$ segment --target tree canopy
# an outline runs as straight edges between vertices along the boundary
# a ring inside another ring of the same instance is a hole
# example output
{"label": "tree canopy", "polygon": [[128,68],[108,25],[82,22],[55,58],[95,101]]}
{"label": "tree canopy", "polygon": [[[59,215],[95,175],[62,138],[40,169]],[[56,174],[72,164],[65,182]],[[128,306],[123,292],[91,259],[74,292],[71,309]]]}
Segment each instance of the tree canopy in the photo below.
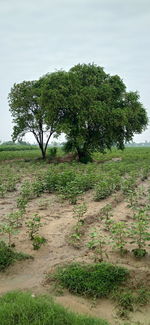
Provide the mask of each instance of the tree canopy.
{"label": "tree canopy", "polygon": [[15,84],[11,89],[10,93],[8,97],[9,101],[10,109],[13,119],[14,124],[13,133],[12,137],[14,141],[17,139],[21,139],[26,133],[31,132],[34,136],[39,146],[42,153],[42,157],[45,158],[46,154],[47,146],[51,136],[56,130],[58,123],[59,115],[58,111],[54,102],[50,101],[51,105],[46,104],[48,101],[50,91],[51,93],[51,88],[47,94],[46,92],[47,97],[45,98],[44,94],[46,89],[47,75],[37,81],[24,81],[19,84]]}
{"label": "tree canopy", "polygon": [[[146,111],[139,100],[139,96],[137,92],[127,92],[125,84],[118,75],[112,76],[104,72],[103,68],[92,64],[79,64],[71,68],[68,72],[62,71],[58,71],[44,76],[37,81],[25,82],[13,86],[9,95],[10,109],[15,123],[13,135],[15,139],[29,131],[33,133],[40,147],[43,155],[43,149],[46,153],[46,148],[50,137],[54,132],[59,135],[62,131],[66,134],[67,142],[66,147],[77,151],[80,161],[87,162],[91,157],[91,153],[96,150],[103,152],[114,145],[123,150],[125,142],[132,141],[134,133],[141,133],[145,128],[148,122]],[[47,142],[44,147],[43,132],[48,132]]]}

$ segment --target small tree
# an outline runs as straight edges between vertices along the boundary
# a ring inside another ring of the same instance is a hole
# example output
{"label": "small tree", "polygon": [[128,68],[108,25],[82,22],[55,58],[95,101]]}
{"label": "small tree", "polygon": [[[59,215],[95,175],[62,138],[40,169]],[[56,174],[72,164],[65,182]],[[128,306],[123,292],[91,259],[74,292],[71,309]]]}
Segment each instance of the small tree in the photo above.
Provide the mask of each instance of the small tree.
{"label": "small tree", "polygon": [[47,147],[50,139],[56,130],[56,126],[58,125],[59,114],[55,104],[54,106],[54,100],[51,99],[51,105],[48,105],[49,98],[51,89],[49,87],[49,91],[47,91],[47,82],[48,76],[43,76],[40,80],[36,81],[24,81],[20,84],[16,84],[12,87],[8,97],[9,101],[10,111],[12,115],[14,124],[13,133],[12,137],[14,142],[16,139],[21,140],[26,133],[31,132],[34,136],[38,144],[42,154],[43,159],[45,159]]}

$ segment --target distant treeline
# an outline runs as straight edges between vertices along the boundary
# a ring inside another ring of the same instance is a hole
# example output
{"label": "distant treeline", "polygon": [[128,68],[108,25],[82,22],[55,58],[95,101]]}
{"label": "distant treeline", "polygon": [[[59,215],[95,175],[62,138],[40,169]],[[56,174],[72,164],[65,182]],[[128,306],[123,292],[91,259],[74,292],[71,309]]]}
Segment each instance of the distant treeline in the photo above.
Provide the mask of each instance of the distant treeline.
{"label": "distant treeline", "polygon": [[129,147],[150,147],[150,142],[146,141],[145,142],[139,143],[131,142],[133,143],[128,143],[124,146]]}

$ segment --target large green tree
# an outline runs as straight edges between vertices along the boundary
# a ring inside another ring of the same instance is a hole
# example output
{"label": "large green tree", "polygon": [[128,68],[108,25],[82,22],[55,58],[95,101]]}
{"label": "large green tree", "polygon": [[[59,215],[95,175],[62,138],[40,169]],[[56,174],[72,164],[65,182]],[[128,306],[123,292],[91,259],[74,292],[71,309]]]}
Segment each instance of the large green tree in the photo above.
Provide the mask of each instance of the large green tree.
{"label": "large green tree", "polygon": [[68,148],[76,148],[80,161],[87,161],[91,159],[91,153],[96,150],[103,152],[107,149],[111,149],[112,146],[116,145],[119,149],[123,149],[125,142],[131,141],[135,133],[141,133],[145,128],[148,121],[146,112],[139,100],[139,96],[137,92],[126,92],[126,86],[118,75],[112,76],[106,74],[102,68],[93,64],[85,64],[81,65],[79,64],[70,69],[68,74],[69,84],[69,91],[66,91],[67,100],[64,109],[64,120],[63,129],[66,134],[68,142],[67,144]]}
{"label": "large green tree", "polygon": [[50,77],[48,74],[37,81],[23,81],[22,83],[16,84],[12,87],[8,97],[9,101],[10,111],[12,115],[14,124],[13,133],[12,137],[14,141],[23,137],[26,133],[31,132],[34,136],[38,144],[42,154],[43,159],[45,159],[46,155],[47,146],[51,136],[55,133],[58,123],[60,115],[58,111],[59,105],[56,96],[56,89],[51,96],[51,89],[47,90],[47,80],[49,81]]}
{"label": "large green tree", "polygon": [[[85,162],[91,160],[91,155],[93,151],[98,151],[103,152],[115,145],[122,150],[126,142],[131,141],[135,133],[141,133],[145,128],[148,122],[146,111],[139,100],[139,96],[137,92],[127,92],[125,85],[119,76],[111,76],[105,73],[104,69],[94,64],[79,64],[71,68],[69,72],[59,71],[45,75],[37,81],[25,81],[12,87],[9,97],[10,110],[13,117],[14,124],[13,140],[21,137],[28,132],[32,132],[38,143],[42,153],[43,158],[45,158],[47,145],[50,138],[53,133],[58,135],[63,131],[66,135],[67,141],[66,148],[77,150],[79,160]],[[44,133],[47,133],[47,140],[44,144]]]}

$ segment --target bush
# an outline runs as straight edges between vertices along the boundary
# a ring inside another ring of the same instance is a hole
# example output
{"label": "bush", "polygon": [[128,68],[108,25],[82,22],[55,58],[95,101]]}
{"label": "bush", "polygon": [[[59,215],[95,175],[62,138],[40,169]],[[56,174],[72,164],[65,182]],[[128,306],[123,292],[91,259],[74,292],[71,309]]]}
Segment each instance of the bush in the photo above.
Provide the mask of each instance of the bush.
{"label": "bush", "polygon": [[71,292],[77,294],[89,296],[94,297],[103,297],[108,296],[109,293],[120,284],[127,278],[128,272],[125,268],[120,267],[107,263],[90,264],[84,265],[77,263],[71,264],[65,267],[58,268],[54,277],[58,281]]}
{"label": "bush", "polygon": [[4,270],[6,268],[17,260],[21,260],[29,258],[33,258],[31,256],[21,253],[14,252],[11,248],[6,245],[5,242],[1,241],[0,242],[0,271]]}
{"label": "bush", "polygon": [[99,182],[96,186],[95,201],[100,201],[98,200],[104,199],[111,195],[113,191],[112,185],[111,181],[107,179],[108,180],[103,180]]}
{"label": "bush", "polygon": [[0,298],[0,324],[5,325],[108,325],[107,321],[92,318],[85,316],[76,315],[66,310],[62,307],[54,303],[50,297],[46,296],[34,296],[30,293],[16,292],[10,292]]}
{"label": "bush", "polygon": [[117,298],[119,307],[120,308],[130,311],[133,311],[134,307],[135,299],[132,293],[133,292],[127,291],[125,292],[123,292],[118,295],[118,300]]}
{"label": "bush", "polygon": [[51,160],[52,159],[56,158],[57,152],[57,147],[51,147],[53,148],[49,148],[48,151],[48,156]]}

